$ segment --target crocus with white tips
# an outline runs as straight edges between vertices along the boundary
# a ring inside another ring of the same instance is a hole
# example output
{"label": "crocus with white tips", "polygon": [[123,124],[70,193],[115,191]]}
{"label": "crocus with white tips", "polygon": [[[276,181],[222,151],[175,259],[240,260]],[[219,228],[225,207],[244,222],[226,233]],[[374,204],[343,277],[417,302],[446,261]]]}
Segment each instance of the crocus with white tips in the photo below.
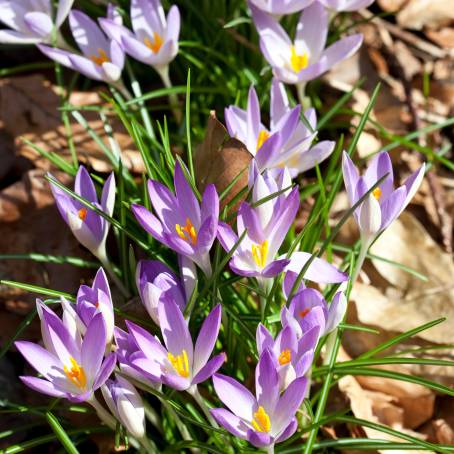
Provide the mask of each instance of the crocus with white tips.
{"label": "crocus with white tips", "polygon": [[[51,183],[51,188],[59,211],[61,215],[70,228],[77,240],[93,254],[103,262],[106,260],[106,241],[110,225],[106,220],[94,211],[85,206],[55,185]],[[74,192],[87,200],[110,216],[112,216],[115,200],[115,193],[116,187],[113,173],[109,176],[104,185],[101,197],[101,203],[99,204],[94,184],[84,166],[80,166],[76,176],[75,183]]]}
{"label": "crocus with white tips", "polygon": [[302,12],[297,27],[295,40],[291,40],[281,25],[274,19],[251,5],[254,21],[260,37],[260,47],[266,59],[273,69],[273,73],[280,81],[290,84],[302,84],[318,77],[330,69],[336,64],[352,55],[357,51],[362,42],[362,34],[352,35],[341,39],[325,49],[329,23],[328,11],[319,3],[314,2]]}
{"label": "crocus with white tips", "polygon": [[[244,201],[240,206],[237,218],[237,236],[228,224],[220,222],[218,228],[218,238],[224,249],[228,252],[232,249],[247,228],[246,234],[234,252],[229,264],[231,269],[237,274],[249,277],[256,277],[263,290],[266,292],[269,279],[279,274],[288,265],[289,260],[283,258],[275,260],[275,258],[296,215],[299,205],[299,191],[296,187],[288,195],[282,194],[254,208]],[[259,197],[270,192],[271,185],[267,185],[268,175],[264,179],[260,174],[256,180],[253,191]]]}
{"label": "crocus with white tips", "polygon": [[307,379],[303,377],[295,379],[280,396],[279,377],[271,353],[266,349],[262,354],[255,370],[255,396],[242,384],[230,377],[219,374],[213,375],[213,384],[218,397],[228,409],[220,408],[210,409],[211,414],[220,425],[237,437],[248,440],[251,444],[258,448],[270,447],[277,443],[284,441],[294,434],[297,428],[295,414],[302,402],[306,393],[307,385]]}
{"label": "crocus with white tips", "polygon": [[96,23],[91,18],[81,11],[73,10],[69,16],[69,20],[70,26],[74,39],[82,52],[79,54],[56,48],[49,47],[44,45],[38,45],[39,49],[48,57],[64,66],[81,73],[87,77],[96,80],[103,81],[118,87],[122,87],[120,80],[125,58],[124,52],[120,45],[114,40],[108,39]]}
{"label": "crocus with white tips", "polygon": [[283,327],[290,326],[296,334],[298,339],[302,338],[304,334],[315,327],[319,329],[319,337],[326,335],[333,331],[343,319],[347,306],[347,302],[343,292],[336,293],[329,306],[321,293],[313,288],[306,288],[295,294],[288,307],[284,306],[281,312],[281,322]]}
{"label": "crocus with white tips", "polygon": [[292,327],[288,325],[282,329],[274,339],[265,326],[260,323],[257,328],[256,337],[258,354],[261,355],[265,350],[269,350],[274,361],[279,377],[280,390],[285,390],[290,384],[294,380],[299,377],[305,376],[310,369],[313,360],[314,352],[318,339],[319,333],[319,327],[315,326],[306,332],[298,339],[297,334]]}
{"label": "crocus with white tips", "polygon": [[97,314],[91,321],[87,328],[83,341],[79,344],[63,323],[50,309],[46,308],[42,313],[42,334],[46,349],[35,343],[24,341],[15,342],[16,347],[30,364],[43,378],[31,376],[21,376],[21,380],[29,387],[39,392],[55,397],[63,397],[75,402],[89,401],[93,395],[94,391],[103,385],[114,369],[116,360],[116,353],[111,353],[104,359],[107,332],[102,314]]}
{"label": "crocus with white tips", "polygon": [[110,38],[117,41],[128,55],[146,64],[153,66],[163,79],[168,77],[168,66],[178,53],[178,43],[180,28],[180,14],[177,6],[173,5],[170,9],[166,19],[160,0],[132,0],[130,14],[133,31],[108,19],[99,19],[101,27]]}
{"label": "crocus with white tips", "polygon": [[0,22],[3,22],[10,29],[0,30],[0,43],[7,44],[24,44],[51,43],[53,30],[56,30],[57,45],[66,45],[58,30],[65,20],[72,6],[74,0],[59,0],[54,22],[52,4],[50,0],[0,0]]}
{"label": "crocus with white tips", "polygon": [[255,158],[259,171],[266,169],[288,167],[292,177],[313,167],[328,157],[334,149],[334,141],[322,141],[311,147],[311,145],[317,134],[316,127],[317,120],[315,109],[310,108],[304,112],[305,121],[299,120],[300,106],[290,108],[285,88],[275,77],[272,83],[270,103],[270,127],[268,128],[262,124],[257,94],[252,86],[249,91],[248,103],[246,111],[235,106],[228,107],[225,111],[226,124],[229,134],[245,143],[249,151]]}
{"label": "crocus with white tips", "polygon": [[302,11],[303,9],[308,7],[314,0],[249,0],[250,4],[261,10],[266,13],[276,16],[291,14]]}
{"label": "crocus with white tips", "polygon": [[116,418],[127,430],[132,436],[139,440],[143,438],[145,434],[145,414],[143,401],[136,389],[128,380],[116,374],[115,380],[108,379],[101,389],[102,393],[107,404],[111,412]]}
{"label": "crocus with white tips", "polygon": [[359,228],[364,242],[371,242],[399,216],[409,203],[418,189],[424,176],[425,164],[408,178],[403,185],[395,189],[392,164],[388,152],[382,152],[374,157],[363,176],[359,176],[359,172],[346,152],[343,154],[343,177],[349,201],[351,206],[358,202],[370,188],[386,175],[385,179],[381,182],[355,211],[354,216]]}
{"label": "crocus with white tips", "polygon": [[344,11],[350,12],[359,10],[367,7],[371,5],[375,0],[318,0],[321,4],[325,6],[327,9],[339,12]]}
{"label": "crocus with white tips", "polygon": [[137,264],[136,277],[137,287],[143,303],[153,321],[159,326],[158,308],[159,302],[172,299],[183,312],[192,292],[190,294],[191,289],[195,283],[195,266],[192,261],[184,260],[188,266],[188,272],[183,275],[183,283],[172,270],[163,263],[157,260],[142,260]]}
{"label": "crocus with white tips", "polygon": [[186,389],[190,392],[191,388],[211,377],[222,365],[225,360],[225,354],[221,353],[209,359],[214,348],[220,328],[221,316],[221,306],[217,305],[203,322],[194,347],[187,323],[176,303],[171,300],[159,304],[159,316],[161,332],[164,340],[165,346],[155,337],[142,328],[131,322],[127,322],[129,333],[137,347],[137,351],[130,357],[130,365],[147,379],[154,383],[162,382],[168,386],[181,391]]}
{"label": "crocus with white tips", "polygon": [[132,205],[132,211],[143,228],[156,239],[178,253],[193,261],[203,270],[206,275],[210,276],[212,271],[209,253],[215,239],[218,225],[219,211],[219,197],[213,184],[208,185],[203,194],[201,203],[199,203],[191,187],[186,179],[180,164],[177,162],[175,166],[174,177],[175,195],[164,185],[157,181],[149,180],[148,185],[149,196],[157,217],[144,207],[140,205]]}

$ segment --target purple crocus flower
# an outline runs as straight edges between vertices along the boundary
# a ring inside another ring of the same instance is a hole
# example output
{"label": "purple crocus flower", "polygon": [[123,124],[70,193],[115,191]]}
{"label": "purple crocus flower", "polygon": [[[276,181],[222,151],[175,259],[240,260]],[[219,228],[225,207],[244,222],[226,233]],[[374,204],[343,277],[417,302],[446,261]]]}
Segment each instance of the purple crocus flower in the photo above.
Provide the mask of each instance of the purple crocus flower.
{"label": "purple crocus flower", "polygon": [[137,370],[146,379],[154,383],[162,382],[168,386],[178,390],[189,390],[194,386],[208,379],[220,368],[225,360],[225,354],[221,353],[209,360],[219,332],[221,319],[221,306],[217,305],[210,313],[203,323],[194,347],[187,323],[174,300],[170,299],[164,303],[159,304],[159,314],[160,326],[165,345],[165,348],[158,339],[134,323],[127,321],[129,333],[137,347],[137,351],[129,358],[131,366]]}
{"label": "purple crocus flower", "polygon": [[132,436],[139,440],[143,438],[145,434],[145,414],[143,401],[136,389],[128,380],[116,374],[115,380],[107,380],[101,388],[102,393],[107,404],[110,410]]}
{"label": "purple crocus flower", "polygon": [[14,344],[30,364],[43,378],[28,376],[19,377],[27,386],[39,392],[56,397],[64,397],[75,402],[87,401],[91,399],[95,390],[102,386],[114,369],[116,361],[116,353],[110,353],[104,360],[104,355],[107,336],[106,328],[102,314],[97,314],[91,321],[87,328],[86,333],[81,343],[77,342],[67,328],[54,312],[47,308],[41,311],[42,317],[42,335],[46,349],[35,343],[24,341],[19,341]]}
{"label": "purple crocus flower", "polygon": [[371,241],[392,223],[402,212],[412,199],[419,187],[424,176],[425,164],[408,178],[403,185],[395,189],[392,164],[387,152],[381,152],[374,157],[363,176],[360,177],[357,169],[346,152],[343,154],[343,177],[350,205],[353,206],[378,180],[387,175],[380,185],[374,190],[354,212],[354,216],[360,230],[362,238],[366,241]]}
{"label": "purple crocus flower", "polygon": [[209,252],[215,239],[218,225],[219,211],[219,198],[213,183],[207,186],[203,195],[201,205],[198,201],[185,177],[179,162],[175,164],[174,177],[175,195],[165,186],[157,181],[149,180],[148,187],[151,202],[158,218],[141,205],[132,204],[132,211],[143,228],[156,239],[170,248],[193,261],[202,269],[207,276],[211,275],[211,266]]}
{"label": "purple crocus flower", "polygon": [[281,81],[290,84],[302,84],[318,77],[336,64],[350,56],[357,51],[362,42],[362,34],[357,34],[341,39],[325,49],[329,23],[328,13],[320,3],[314,2],[302,12],[297,27],[295,41],[291,40],[281,25],[274,19],[251,5],[254,21],[260,37],[260,47],[268,63],[272,66],[274,75]]}
{"label": "purple crocus flower", "polygon": [[305,396],[307,385],[307,378],[299,377],[292,382],[281,396],[280,394],[279,379],[271,353],[266,349],[262,354],[256,368],[255,379],[256,397],[242,384],[230,377],[219,374],[213,375],[213,384],[218,397],[228,409],[220,408],[211,409],[210,412],[217,422],[232,434],[240,438],[248,440],[251,444],[258,448],[270,447],[289,438],[297,430],[297,423],[295,415]]}
{"label": "purple crocus flower", "polygon": [[183,312],[191,295],[193,287],[195,283],[195,266],[192,261],[182,258],[186,264],[186,274],[182,266],[183,282],[176,275],[172,270],[163,263],[157,260],[141,260],[137,266],[136,277],[137,287],[143,303],[153,321],[159,326],[158,309],[159,302],[171,299],[175,302],[181,311]]}
{"label": "purple crocus flower", "polygon": [[249,0],[250,4],[261,10],[266,13],[276,16],[291,14],[302,11],[303,9],[308,7],[314,0]]}
{"label": "purple crocus flower", "polygon": [[317,0],[328,9],[340,12],[343,11],[356,11],[360,9],[365,8],[371,5],[375,0]]}
{"label": "purple crocus flower", "polygon": [[57,34],[57,43],[61,45],[66,45],[59,32],[59,29],[65,20],[72,6],[74,0],[59,0],[57,8],[55,22],[53,20],[53,10],[51,0],[0,0],[0,22],[3,22],[10,29],[0,30],[0,43],[7,44],[23,44],[52,43],[52,31],[56,28]]}
{"label": "purple crocus flower", "polygon": [[[48,57],[64,66],[81,73],[87,77],[96,80],[104,81],[115,86],[121,86],[120,80],[125,58],[124,52],[120,45],[114,40],[109,40],[96,23],[91,18],[81,11],[73,10],[69,16],[70,27],[75,41],[83,54],[75,53],[42,45],[38,45],[39,49]],[[109,14],[113,15],[113,11],[111,8]]]}
{"label": "purple crocus flower", "polygon": [[170,9],[166,18],[160,0],[132,0],[130,14],[133,31],[108,19],[99,19],[100,24],[107,35],[121,45],[125,52],[136,59],[155,68],[162,77],[167,74],[169,63],[174,59],[178,52],[178,41],[180,29],[180,14],[177,6],[173,5]]}
{"label": "purple crocus flower", "polygon": [[346,310],[347,302],[343,292],[337,292],[329,306],[321,293],[313,288],[305,288],[295,294],[290,303],[289,307],[283,306],[281,313],[281,323],[284,328],[290,326],[295,333],[298,339],[302,338],[304,334],[315,327],[319,330],[319,337],[326,335],[334,330],[342,320]]}
{"label": "purple crocus flower", "polygon": [[298,339],[297,334],[290,325],[285,326],[274,339],[265,326],[260,323],[257,328],[256,335],[257,349],[260,356],[266,349],[271,353],[279,378],[280,389],[285,390],[295,379],[306,375],[310,368],[313,360],[314,352],[319,336],[319,327],[315,326],[306,332]]}
{"label": "purple crocus flower", "polygon": [[[240,206],[237,218],[237,225],[238,237],[227,223],[220,222],[218,228],[218,239],[225,250],[229,252],[247,228],[247,233],[233,254],[229,267],[237,274],[244,276],[257,278],[262,288],[266,291],[268,279],[278,275],[290,261],[284,258],[275,260],[276,255],[296,215],[299,205],[299,192],[296,188],[291,190],[289,195],[283,194],[253,208],[250,204],[243,202]],[[253,190],[253,197],[258,198],[275,193],[270,174],[264,176],[258,175]],[[274,182],[275,189],[280,187]],[[281,185],[285,181],[282,176]]]}
{"label": "purple crocus flower", "polygon": [[[93,254],[103,262],[106,260],[106,240],[110,225],[107,221],[94,211],[87,208],[55,185],[51,183],[51,187],[59,212],[72,231],[77,240]],[[101,204],[99,204],[94,184],[84,166],[80,166],[76,176],[75,183],[74,192],[87,200],[110,216],[112,216],[115,200],[115,193],[116,187],[113,172],[106,181],[102,191]]]}

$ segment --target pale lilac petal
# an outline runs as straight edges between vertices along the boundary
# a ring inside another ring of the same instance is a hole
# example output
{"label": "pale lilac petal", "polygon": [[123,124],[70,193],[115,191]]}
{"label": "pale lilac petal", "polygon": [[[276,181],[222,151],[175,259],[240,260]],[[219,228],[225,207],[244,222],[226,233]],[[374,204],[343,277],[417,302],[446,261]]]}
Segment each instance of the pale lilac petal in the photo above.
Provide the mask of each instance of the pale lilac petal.
{"label": "pale lilac petal", "polygon": [[88,380],[93,380],[100,368],[104,355],[107,335],[105,322],[102,314],[98,312],[93,318],[88,326],[82,345],[81,352],[81,364],[85,371]]}
{"label": "pale lilac petal", "polygon": [[140,41],[134,37],[126,34],[121,36],[121,45],[127,54],[140,61],[144,63],[150,64],[150,60],[151,60],[153,56],[153,52],[144,44]]}
{"label": "pale lilac petal", "polygon": [[345,185],[350,205],[352,206],[356,201],[355,197],[356,193],[356,188],[359,177],[359,173],[358,170],[345,150],[343,153],[342,165],[344,185]]}
{"label": "pale lilac petal", "polygon": [[56,388],[53,383],[36,377],[28,376],[20,376],[21,381],[27,386],[32,389],[36,391],[50,396],[59,398],[63,397],[67,397],[66,393]]}
{"label": "pale lilac petal", "polygon": [[41,42],[42,38],[32,36],[28,36],[20,32],[13,30],[6,30],[2,29],[0,32],[0,43],[5,44],[36,44]]}
{"label": "pale lilac petal", "polygon": [[111,40],[115,40],[122,47],[122,40],[123,36],[127,36],[134,39],[134,35],[130,30],[123,26],[112,21],[112,20],[104,18],[98,18],[98,21],[102,29]]}
{"label": "pale lilac petal", "polygon": [[56,373],[63,368],[58,358],[39,345],[28,341],[15,341],[15,346],[33,368],[44,377],[49,378],[52,376],[52,372]]}
{"label": "pale lilac petal", "polygon": [[171,40],[175,42],[178,42],[180,31],[180,13],[178,8],[176,5],[172,5],[172,6],[169,10],[167,17],[166,40]]}
{"label": "pale lilac petal", "polygon": [[315,145],[305,152],[301,153],[297,168],[299,173],[305,172],[307,170],[311,169],[317,165],[321,163],[330,156],[334,149],[335,145],[335,141],[321,141]]}
{"label": "pale lilac petal", "polygon": [[421,167],[410,176],[404,183],[405,188],[407,193],[405,201],[401,211],[408,205],[420,186],[424,177],[425,171],[425,162]]}
{"label": "pale lilac petal", "polygon": [[[376,234],[381,229],[382,223],[382,217],[381,208],[379,203],[375,197],[370,193],[363,202],[359,208],[358,221],[358,225],[362,235],[368,237]],[[405,198],[405,191],[403,195]]]}
{"label": "pale lilac petal", "polygon": [[214,216],[209,216],[211,217],[206,218],[202,224],[198,233],[197,238],[197,243],[194,247],[198,250],[210,249],[216,237],[218,221]]}
{"label": "pale lilac petal", "polygon": [[260,128],[261,123],[260,116],[260,107],[257,95],[255,90],[252,85],[249,90],[247,112],[247,141],[246,145],[249,151],[253,154],[255,154]]}
{"label": "pale lilac petal", "polygon": [[289,46],[292,44],[287,34],[283,28],[278,22],[268,15],[264,13],[257,8],[252,5],[250,5],[251,10],[255,25],[260,35],[263,31],[271,31],[282,41]]}
{"label": "pale lilac petal", "polygon": [[74,54],[70,54],[69,59],[71,63],[71,67],[78,72],[79,72],[89,78],[96,80],[100,80],[100,81],[105,79],[104,74],[102,67],[96,64],[91,60],[85,57],[78,55]]}
{"label": "pale lilac petal", "polygon": [[100,49],[107,51],[109,47],[108,41],[94,20],[93,20],[83,12],[73,9],[69,15],[69,22],[73,36],[77,44],[85,56],[89,58],[93,55],[98,55]]}
{"label": "pale lilac petal", "polygon": [[259,324],[256,331],[256,341],[258,354],[261,355],[264,350],[267,349],[271,349],[274,343],[273,337],[266,327],[261,323],[259,323]]}
{"label": "pale lilac petal", "polygon": [[41,52],[49,58],[64,66],[74,70],[74,66],[71,61],[70,58],[71,53],[66,51],[50,47],[44,45],[38,44],[37,46]]}
{"label": "pale lilac petal", "polygon": [[405,187],[401,186],[393,192],[389,196],[381,205],[381,230],[383,230],[389,226],[399,215],[402,211],[405,203],[407,193]]}
{"label": "pale lilac petal", "polygon": [[245,228],[248,230],[248,235],[251,240],[256,243],[261,244],[266,238],[263,230],[261,221],[256,210],[252,208],[248,203],[242,202],[238,211],[238,214],[243,220]]}
{"label": "pale lilac petal", "polygon": [[241,438],[245,439],[247,431],[249,430],[249,426],[246,425],[243,420],[229,411],[225,409],[221,408],[210,409],[211,414],[218,423],[221,426],[234,435]]}
{"label": "pale lilac petal", "polygon": [[267,446],[271,444],[272,440],[271,436],[267,433],[261,432],[257,432],[251,429],[249,429],[247,433],[247,440],[253,445],[258,448],[266,447]]}
{"label": "pale lilac petal", "polygon": [[199,203],[191,187],[187,181],[184,173],[179,162],[175,163],[174,176],[174,183],[179,211],[184,217],[183,221],[189,218],[198,229],[201,215]]}
{"label": "pale lilac petal", "polygon": [[273,261],[266,266],[261,273],[262,276],[266,278],[271,278],[276,276],[282,272],[290,262],[290,260],[286,259],[281,259]]}
{"label": "pale lilac petal", "polygon": [[256,400],[250,391],[242,384],[230,377],[220,374],[215,374],[213,377],[213,386],[219,398],[224,404],[227,407],[237,416],[247,421],[251,421],[253,417],[253,412],[256,405]]}
{"label": "pale lilac petal", "polygon": [[197,384],[202,382],[213,376],[213,374],[217,372],[226,360],[226,356],[225,353],[220,353],[207,362],[195,375],[192,380],[192,384]]}
{"label": "pale lilac petal", "polygon": [[238,236],[234,233],[233,229],[227,224],[223,222],[218,222],[217,237],[225,251],[229,252],[239,240]]}
{"label": "pale lilac petal", "polygon": [[265,410],[268,414],[272,414],[279,398],[279,378],[272,355],[269,350],[265,350],[261,355],[255,371],[255,386],[258,404],[259,406],[263,406]]}
{"label": "pale lilac petal", "polygon": [[179,209],[178,202],[174,194],[170,191],[168,187],[154,180],[148,180],[148,189],[150,200],[157,215],[163,224],[166,225],[169,231],[175,232],[175,225],[182,222],[185,223],[186,219],[182,219],[179,215]]}
{"label": "pale lilac petal", "polygon": [[219,332],[221,320],[221,306],[219,303],[209,314],[204,321],[199,332],[194,349],[193,372],[195,376],[207,362],[214,348]]}
{"label": "pale lilac petal", "polygon": [[142,227],[150,234],[160,242],[164,242],[163,229],[161,222],[147,209],[141,205],[131,204],[131,209],[136,218]]}
{"label": "pale lilac petal", "polygon": [[293,418],[288,425],[276,439],[275,443],[279,443],[284,441],[291,437],[296,431],[298,427],[298,423],[296,419],[297,418]]}
{"label": "pale lilac petal", "polygon": [[74,2],[74,0],[59,0],[58,5],[55,24],[57,28],[61,28],[60,27],[66,19],[69,13]]}
{"label": "pale lilac petal", "polygon": [[42,12],[28,12],[24,17],[24,21],[31,30],[38,35],[46,39],[51,33],[53,28],[53,23],[50,17],[46,14]]}
{"label": "pale lilac petal", "polygon": [[97,272],[93,282],[93,289],[101,290],[103,292],[107,295],[109,301],[111,302],[111,296],[110,287],[105,272],[101,266]]}
{"label": "pale lilac petal", "polygon": [[147,357],[158,360],[165,359],[167,358],[167,353],[166,349],[162,346],[158,340],[144,329],[130,321],[127,320],[126,323],[128,330],[138,347]]}
{"label": "pale lilac petal", "polygon": [[200,211],[201,213],[201,218],[202,222],[207,218],[211,216],[215,219],[219,219],[219,197],[214,184],[208,184],[203,194],[202,199]]}
{"label": "pale lilac petal", "polygon": [[314,355],[314,353],[312,350],[304,353],[294,366],[295,370],[296,377],[300,377],[306,375],[312,364]]}
{"label": "pale lilac petal", "polygon": [[347,301],[343,292],[338,292],[334,297],[329,307],[328,317],[327,324],[325,328],[325,334],[326,334],[334,330],[339,324],[342,320],[345,314],[347,307]]}
{"label": "pale lilac petal", "polygon": [[169,373],[170,374],[164,373],[161,377],[163,383],[170,387],[175,389],[179,391],[182,391],[188,389],[191,385],[191,383],[189,379],[175,374]]}
{"label": "pale lilac petal", "polygon": [[106,358],[103,362],[97,375],[93,385],[93,390],[97,390],[101,386],[102,386],[112,373],[115,367],[117,359],[116,353],[112,352]]}
{"label": "pale lilac petal", "polygon": [[379,180],[386,175],[388,175],[382,183],[378,186],[381,190],[381,196],[383,200],[389,197],[393,190],[393,169],[391,160],[387,152],[381,152],[372,159],[363,177],[367,187],[370,188]]}

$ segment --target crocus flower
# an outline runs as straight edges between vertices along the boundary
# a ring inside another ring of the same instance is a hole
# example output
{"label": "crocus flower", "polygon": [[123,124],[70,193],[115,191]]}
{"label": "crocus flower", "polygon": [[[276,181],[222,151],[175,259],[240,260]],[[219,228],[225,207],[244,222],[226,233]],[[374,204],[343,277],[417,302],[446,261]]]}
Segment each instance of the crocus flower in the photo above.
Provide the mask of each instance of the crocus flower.
{"label": "crocus flower", "polygon": [[221,353],[209,360],[217,338],[220,327],[221,315],[221,306],[217,305],[210,313],[203,323],[194,347],[187,323],[175,301],[170,300],[159,304],[159,314],[160,326],[165,345],[165,348],[159,340],[142,328],[131,322],[127,321],[128,330],[138,349],[130,358],[130,364],[147,379],[154,383],[162,382],[168,386],[178,390],[189,390],[194,386],[208,379],[220,368],[225,359],[225,354]]}
{"label": "crocus flower", "polygon": [[87,401],[91,399],[95,390],[102,386],[114,369],[116,360],[116,353],[111,353],[104,359],[107,332],[102,314],[97,314],[91,321],[87,328],[83,341],[79,344],[63,323],[50,309],[46,308],[42,313],[42,335],[46,349],[35,343],[24,341],[15,342],[16,347],[30,364],[43,378],[28,376],[19,377],[27,386],[39,392],[56,397],[64,397],[75,402]]}
{"label": "crocus flower", "polygon": [[[247,228],[247,232],[233,254],[229,264],[232,271],[239,275],[257,278],[260,285],[266,291],[268,279],[278,275],[290,261],[284,258],[276,260],[275,258],[296,215],[299,205],[299,190],[295,187],[288,196],[283,194],[254,208],[244,201],[240,206],[237,218],[237,225],[238,237],[227,223],[220,222],[218,228],[218,238],[224,249],[228,252],[232,249]],[[257,193],[265,194],[270,189],[265,183],[261,183],[263,177],[259,176],[254,187]]]}
{"label": "crocus flower", "polygon": [[298,429],[295,414],[302,402],[306,392],[307,384],[307,378],[299,377],[292,382],[281,396],[280,394],[279,379],[271,353],[266,349],[262,354],[256,368],[255,375],[256,397],[242,384],[230,377],[219,374],[213,375],[213,384],[218,397],[228,409],[220,408],[210,409],[212,415],[220,425],[237,437],[248,440],[251,444],[258,448],[268,447],[287,439]]}
{"label": "crocus flower", "polygon": [[249,0],[250,4],[261,10],[266,13],[270,14],[274,16],[278,16],[296,13],[308,7],[314,0]]}
{"label": "crocus flower", "polygon": [[343,154],[343,177],[349,201],[351,206],[358,202],[364,195],[378,180],[387,175],[381,183],[364,201],[353,213],[360,230],[362,238],[366,241],[371,241],[394,221],[402,212],[409,203],[418,189],[424,176],[425,164],[408,178],[403,185],[395,189],[392,164],[387,152],[382,152],[374,157],[363,176],[360,177],[357,169],[346,152]]}
{"label": "crocus flower", "polygon": [[174,175],[175,196],[165,185],[153,180],[148,181],[148,189],[151,202],[158,218],[141,205],[132,205],[132,210],[142,227],[156,239],[178,253],[194,261],[204,272],[207,276],[211,275],[211,266],[209,252],[216,236],[219,214],[219,199],[215,187],[212,183],[206,187],[200,205],[184,175],[183,171],[178,161],[175,166]]}
{"label": "crocus flower", "polygon": [[298,339],[301,339],[304,334],[316,326],[319,330],[319,337],[327,334],[333,331],[342,320],[346,310],[347,304],[346,298],[342,292],[336,293],[329,306],[321,293],[313,288],[306,288],[295,294],[290,303],[288,308],[284,306],[281,312],[281,322],[283,327],[290,326],[295,333]]}
{"label": "crocus flower", "polygon": [[[77,240],[93,254],[102,261],[106,258],[106,240],[110,225],[107,221],[94,211],[89,209],[73,198],[55,185],[51,183],[51,187],[59,212],[72,231]],[[74,192],[87,200],[110,216],[112,215],[115,201],[115,179],[113,173],[109,176],[104,185],[101,198],[101,204],[99,204],[94,184],[85,168],[80,166],[76,176],[75,183]]]}
{"label": "crocus flower", "polygon": [[[195,270],[191,273],[186,273],[186,280],[183,275],[183,283],[175,273],[163,263],[157,260],[142,260],[137,264],[136,277],[137,287],[143,303],[153,321],[159,326],[158,309],[159,302],[171,299],[175,302],[181,311],[183,312],[192,293],[186,292],[185,283],[189,291],[193,285],[187,281],[195,281]],[[194,263],[189,261],[190,264]]]}
{"label": "crocus flower", "polygon": [[10,29],[0,30],[0,43],[9,44],[24,44],[51,43],[53,30],[57,30],[57,43],[61,45],[65,42],[58,31],[65,20],[70,10],[74,0],[59,0],[57,8],[55,22],[53,20],[53,8],[50,0],[0,0],[0,22],[3,22]]}
{"label": "crocus flower", "polygon": [[282,329],[274,339],[265,326],[260,323],[257,328],[256,337],[258,354],[261,355],[266,349],[270,352],[279,376],[279,384],[281,390],[285,390],[290,384],[295,379],[306,375],[310,368],[313,360],[314,352],[319,336],[319,327],[315,326],[306,332],[298,339],[297,334],[292,327],[288,325]]}
{"label": "crocus flower", "polygon": [[145,416],[144,405],[142,399],[134,386],[129,383],[126,379],[116,374],[115,380],[107,380],[101,388],[102,393],[107,404],[112,414],[116,417],[132,436],[140,440],[145,436]]}
{"label": "crocus flower", "polygon": [[320,3],[314,2],[302,12],[297,27],[295,41],[291,40],[281,25],[271,17],[251,5],[254,21],[260,37],[260,47],[268,63],[272,66],[274,75],[281,81],[290,84],[302,84],[318,77],[330,69],[336,64],[350,56],[357,51],[362,42],[362,35],[358,34],[341,39],[325,49],[329,23],[328,13]]}
{"label": "crocus flower", "polygon": [[365,8],[371,5],[375,0],[317,0],[328,9],[336,11],[356,11],[360,9]]}
{"label": "crocus flower", "polygon": [[178,41],[180,29],[180,14],[177,6],[173,5],[170,9],[166,18],[160,0],[132,0],[130,14],[133,31],[108,19],[99,19],[100,24],[107,35],[121,45],[127,54],[144,63],[152,66],[160,73],[161,77],[166,74],[169,63],[174,59],[178,52]]}
{"label": "crocus flower", "polygon": [[[125,55],[123,50],[119,44],[114,40],[108,39],[98,26],[91,18],[81,11],[73,10],[69,16],[69,21],[72,33],[75,41],[83,54],[79,54],[43,45],[38,45],[39,49],[48,57],[64,66],[81,73],[87,77],[96,80],[104,81],[115,86],[119,86],[119,82],[124,64]],[[111,9],[109,14],[113,14]]]}

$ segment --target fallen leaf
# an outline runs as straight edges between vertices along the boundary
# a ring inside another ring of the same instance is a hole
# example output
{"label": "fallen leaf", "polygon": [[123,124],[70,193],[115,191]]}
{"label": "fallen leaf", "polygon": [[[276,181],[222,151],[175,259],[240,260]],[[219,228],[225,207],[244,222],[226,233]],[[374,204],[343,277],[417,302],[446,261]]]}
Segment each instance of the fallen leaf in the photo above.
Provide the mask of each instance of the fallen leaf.
{"label": "fallen leaf", "polygon": [[436,29],[454,19],[454,9],[452,6],[452,0],[409,0],[402,10],[396,15],[396,17],[398,24],[406,28],[420,30],[426,26],[430,28]]}

